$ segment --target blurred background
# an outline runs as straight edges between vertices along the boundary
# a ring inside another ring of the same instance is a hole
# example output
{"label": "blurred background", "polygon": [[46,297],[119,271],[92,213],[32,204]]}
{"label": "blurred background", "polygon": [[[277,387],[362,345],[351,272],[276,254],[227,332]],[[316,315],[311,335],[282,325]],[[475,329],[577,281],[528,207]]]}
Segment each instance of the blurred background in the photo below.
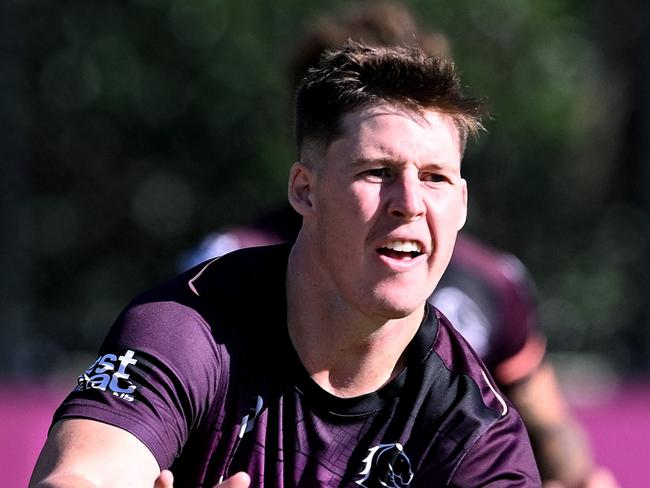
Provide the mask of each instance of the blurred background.
{"label": "blurred background", "polygon": [[[15,486],[22,486],[44,437],[53,410],[91,360],[114,317],[135,294],[177,273],[183,254],[208,233],[223,226],[251,222],[260,212],[285,201],[287,169],[296,156],[292,141],[289,83],[285,69],[295,39],[315,14],[345,2],[317,0],[263,2],[259,0],[101,0],[9,0],[0,3],[0,265],[0,401],[8,412],[0,425],[2,438],[20,439],[0,451],[0,463],[14,462]],[[637,462],[634,476],[618,453],[632,442],[650,442],[650,36],[650,4],[643,1],[532,0],[405,1],[418,14],[421,25],[447,33],[468,94],[487,97],[492,114],[478,143],[471,144],[463,166],[471,191],[468,231],[519,256],[531,270],[538,286],[543,329],[569,395],[596,441],[597,454],[614,469],[624,486],[634,486],[644,462]],[[11,413],[34,412],[30,422],[11,422]],[[15,467],[17,452],[29,468]]]}

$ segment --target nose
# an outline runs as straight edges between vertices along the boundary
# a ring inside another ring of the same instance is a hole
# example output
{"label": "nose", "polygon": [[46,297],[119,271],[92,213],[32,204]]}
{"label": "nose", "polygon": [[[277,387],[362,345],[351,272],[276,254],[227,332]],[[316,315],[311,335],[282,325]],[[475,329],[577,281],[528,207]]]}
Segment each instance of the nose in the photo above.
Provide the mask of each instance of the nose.
{"label": "nose", "polygon": [[420,178],[409,175],[403,175],[399,178],[396,178],[391,186],[390,197],[388,207],[389,214],[400,219],[410,220],[414,220],[425,214],[425,210],[424,195],[421,186]]}

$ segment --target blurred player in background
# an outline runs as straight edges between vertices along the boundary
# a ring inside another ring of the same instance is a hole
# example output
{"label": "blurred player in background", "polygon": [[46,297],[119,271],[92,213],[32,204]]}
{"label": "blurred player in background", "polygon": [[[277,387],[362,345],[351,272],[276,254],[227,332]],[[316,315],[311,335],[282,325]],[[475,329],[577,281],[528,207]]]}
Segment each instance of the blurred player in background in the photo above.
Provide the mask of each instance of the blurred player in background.
{"label": "blurred player in background", "polygon": [[[458,238],[450,265],[429,301],[444,313],[478,353],[501,387],[518,409],[527,426],[546,488],[614,488],[618,486],[609,471],[595,465],[586,435],[574,418],[560,389],[552,366],[545,357],[545,341],[539,329],[534,286],[521,262],[513,256],[499,251],[461,232]],[[304,36],[296,45],[289,68],[293,89],[310,67],[316,66],[323,51],[341,46],[349,38],[375,45],[415,45],[432,55],[450,55],[449,41],[443,34],[421,30],[412,14],[401,4],[388,2],[351,4],[341,11],[319,17],[308,28]],[[182,266],[186,267],[239,248],[293,241],[300,229],[301,219],[289,205],[263,215],[251,226],[230,228],[210,235],[195,249],[184,256]]]}

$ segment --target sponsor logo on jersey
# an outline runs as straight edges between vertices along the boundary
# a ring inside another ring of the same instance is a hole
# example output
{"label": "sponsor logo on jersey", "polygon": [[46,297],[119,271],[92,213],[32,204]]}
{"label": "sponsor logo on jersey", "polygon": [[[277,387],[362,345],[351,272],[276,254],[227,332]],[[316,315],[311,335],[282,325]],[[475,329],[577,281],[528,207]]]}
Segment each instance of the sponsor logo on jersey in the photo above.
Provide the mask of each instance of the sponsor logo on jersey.
{"label": "sponsor logo on jersey", "polygon": [[364,469],[358,474],[363,477],[355,482],[365,488],[387,487],[388,488],[403,488],[408,486],[411,482],[414,476],[411,468],[411,464],[408,457],[404,452],[402,445],[398,443],[382,444],[369,449],[369,453],[363,461],[365,464]]}
{"label": "sponsor logo on jersey", "polygon": [[243,437],[254,429],[256,421],[264,405],[264,400],[260,395],[256,395],[254,402],[250,407],[247,414],[242,417],[238,438],[234,445],[224,469],[224,473],[220,477],[218,483],[222,483],[230,468],[230,466],[238,451]]}
{"label": "sponsor logo on jersey", "polygon": [[256,419],[263,408],[264,402],[261,396],[257,395],[255,399],[255,403],[250,408],[247,414],[243,416],[241,422],[239,437],[240,439],[247,433],[254,429]]}
{"label": "sponsor logo on jersey", "polygon": [[136,386],[130,379],[129,367],[137,363],[137,359],[134,359],[134,351],[128,349],[123,355],[107,354],[101,356],[82,374],[78,378],[77,385],[74,391],[85,391],[93,389],[108,392],[117,397],[126,401],[133,402]]}

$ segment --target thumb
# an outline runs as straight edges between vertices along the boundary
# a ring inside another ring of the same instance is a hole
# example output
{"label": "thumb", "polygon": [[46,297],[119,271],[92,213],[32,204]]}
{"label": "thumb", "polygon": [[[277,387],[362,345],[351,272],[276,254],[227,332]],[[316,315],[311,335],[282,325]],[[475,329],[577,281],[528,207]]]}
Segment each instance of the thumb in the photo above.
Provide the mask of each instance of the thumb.
{"label": "thumb", "polygon": [[244,472],[238,472],[232,476],[215,486],[215,488],[249,488],[251,480],[248,474]]}
{"label": "thumb", "polygon": [[154,488],[173,488],[173,484],[174,478],[172,472],[168,470],[162,470],[160,474],[156,480],[155,479]]}

